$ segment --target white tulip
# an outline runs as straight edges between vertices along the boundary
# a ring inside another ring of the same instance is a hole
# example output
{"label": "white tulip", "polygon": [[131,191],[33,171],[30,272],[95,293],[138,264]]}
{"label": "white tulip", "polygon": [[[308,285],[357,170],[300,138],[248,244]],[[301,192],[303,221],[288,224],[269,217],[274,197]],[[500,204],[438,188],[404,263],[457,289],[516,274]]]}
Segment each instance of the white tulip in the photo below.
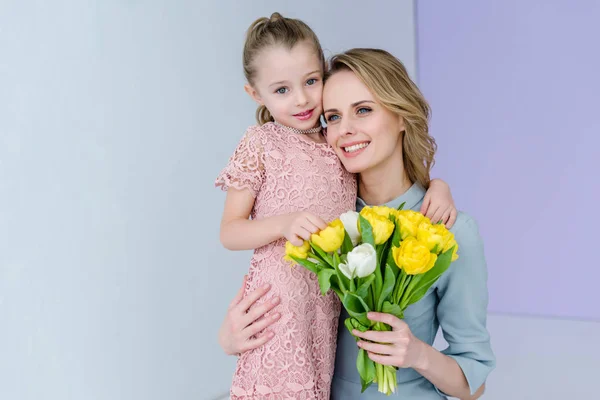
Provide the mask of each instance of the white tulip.
{"label": "white tulip", "polygon": [[338,267],[343,274],[349,279],[353,279],[355,277],[354,273],[355,271],[350,269],[349,265],[348,264],[340,263]]}
{"label": "white tulip", "polygon": [[377,256],[375,248],[371,244],[365,243],[354,248],[348,255],[347,264],[340,264],[339,267],[340,271],[347,277],[352,280],[355,277],[363,278],[368,276],[374,272],[377,266]]}
{"label": "white tulip", "polygon": [[351,239],[353,246],[357,245],[361,237],[358,228],[359,213],[355,211],[349,211],[341,214],[340,219],[342,222],[346,231]]}

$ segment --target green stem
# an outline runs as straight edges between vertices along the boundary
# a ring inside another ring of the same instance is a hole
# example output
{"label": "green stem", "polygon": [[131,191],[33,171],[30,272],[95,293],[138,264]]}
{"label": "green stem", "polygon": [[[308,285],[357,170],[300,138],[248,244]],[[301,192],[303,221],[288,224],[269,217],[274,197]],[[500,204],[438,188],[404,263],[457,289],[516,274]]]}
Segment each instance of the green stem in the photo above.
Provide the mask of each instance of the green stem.
{"label": "green stem", "polygon": [[387,396],[388,394],[388,390],[389,386],[388,381],[388,375],[386,370],[384,366],[384,377],[383,388],[382,393],[385,393]]}
{"label": "green stem", "polygon": [[402,299],[406,297],[407,296],[406,291],[409,285],[412,280],[412,275],[405,274],[405,275],[402,280],[401,283],[402,284],[397,297],[396,300],[396,304],[400,304]]}
{"label": "green stem", "polygon": [[388,385],[389,393],[387,394],[395,393],[395,392],[397,388],[397,380],[396,371],[394,367],[392,366],[386,366],[386,370]]}

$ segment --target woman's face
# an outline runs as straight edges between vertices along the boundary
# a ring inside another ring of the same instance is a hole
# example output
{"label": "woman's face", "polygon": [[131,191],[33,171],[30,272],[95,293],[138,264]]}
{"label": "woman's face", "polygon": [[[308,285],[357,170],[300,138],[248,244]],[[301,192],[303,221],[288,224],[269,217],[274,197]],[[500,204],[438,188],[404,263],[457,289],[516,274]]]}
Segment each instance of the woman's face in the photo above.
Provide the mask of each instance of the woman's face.
{"label": "woman's face", "polygon": [[361,173],[384,164],[392,158],[399,157],[402,161],[402,133],[404,129],[403,119],[383,106],[352,71],[339,71],[329,78],[325,85],[323,95],[323,105],[325,118],[327,122],[327,141],[333,147],[344,166],[350,173]]}

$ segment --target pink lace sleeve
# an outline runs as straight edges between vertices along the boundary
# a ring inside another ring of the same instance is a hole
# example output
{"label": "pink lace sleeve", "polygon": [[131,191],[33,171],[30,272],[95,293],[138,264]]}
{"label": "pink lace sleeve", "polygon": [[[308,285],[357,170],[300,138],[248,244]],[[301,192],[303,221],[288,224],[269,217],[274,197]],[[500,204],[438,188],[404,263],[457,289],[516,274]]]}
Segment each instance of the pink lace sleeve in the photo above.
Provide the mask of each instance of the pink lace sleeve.
{"label": "pink lace sleeve", "polygon": [[251,127],[247,131],[230,158],[228,164],[219,175],[215,182],[215,187],[219,187],[225,191],[231,187],[238,189],[249,189],[254,197],[256,197],[264,180],[265,173],[264,166],[264,158],[265,136],[260,127]]}

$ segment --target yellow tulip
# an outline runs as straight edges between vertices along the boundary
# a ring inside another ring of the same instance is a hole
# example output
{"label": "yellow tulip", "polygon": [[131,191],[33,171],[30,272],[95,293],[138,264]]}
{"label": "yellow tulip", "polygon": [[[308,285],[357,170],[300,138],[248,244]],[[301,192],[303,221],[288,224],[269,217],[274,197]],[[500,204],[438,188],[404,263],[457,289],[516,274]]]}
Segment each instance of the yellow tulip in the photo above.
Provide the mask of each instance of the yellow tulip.
{"label": "yellow tulip", "polygon": [[395,214],[396,210],[392,208],[385,206],[370,206],[369,208],[377,214],[388,219],[390,214]]}
{"label": "yellow tulip", "polygon": [[394,260],[399,268],[403,269],[407,274],[412,275],[421,274],[426,272],[433,268],[437,259],[437,255],[430,252],[426,245],[422,243],[413,237],[408,237],[407,239],[401,242],[400,247],[392,247],[392,253]]}
{"label": "yellow tulip", "polygon": [[396,212],[396,217],[400,225],[400,235],[402,240],[403,240],[410,236],[415,237],[417,236],[417,229],[420,223],[424,221],[429,221],[429,219],[425,217],[419,212],[411,210],[401,210]]}
{"label": "yellow tulip", "polygon": [[443,249],[443,253],[449,250],[454,247],[454,249],[452,253],[452,257],[451,261],[453,262],[457,260],[459,257],[457,253],[458,247],[458,246],[453,234],[449,232],[450,237]]}
{"label": "yellow tulip", "polygon": [[417,239],[427,246],[430,251],[435,250],[436,254],[440,254],[453,235],[446,229],[444,225],[438,224],[433,225],[428,222],[424,221],[419,224],[417,231]]}
{"label": "yellow tulip", "polygon": [[[376,245],[381,244],[387,241],[392,234],[395,227],[395,224],[386,217],[381,215],[371,207],[364,207],[360,213],[370,224],[372,228],[373,233],[374,241]],[[381,209],[377,210],[381,212]]]}
{"label": "yellow tulip", "polygon": [[285,244],[285,253],[284,260],[292,262],[296,262],[290,256],[294,256],[297,258],[302,259],[306,259],[308,255],[310,249],[310,245],[308,241],[304,241],[303,245],[299,246],[294,246],[291,242],[287,241]]}
{"label": "yellow tulip", "polygon": [[324,229],[317,233],[311,235],[311,241],[325,252],[330,252],[337,251],[341,246],[343,242],[345,234],[344,225],[340,219],[337,219],[329,223],[328,227]]}

